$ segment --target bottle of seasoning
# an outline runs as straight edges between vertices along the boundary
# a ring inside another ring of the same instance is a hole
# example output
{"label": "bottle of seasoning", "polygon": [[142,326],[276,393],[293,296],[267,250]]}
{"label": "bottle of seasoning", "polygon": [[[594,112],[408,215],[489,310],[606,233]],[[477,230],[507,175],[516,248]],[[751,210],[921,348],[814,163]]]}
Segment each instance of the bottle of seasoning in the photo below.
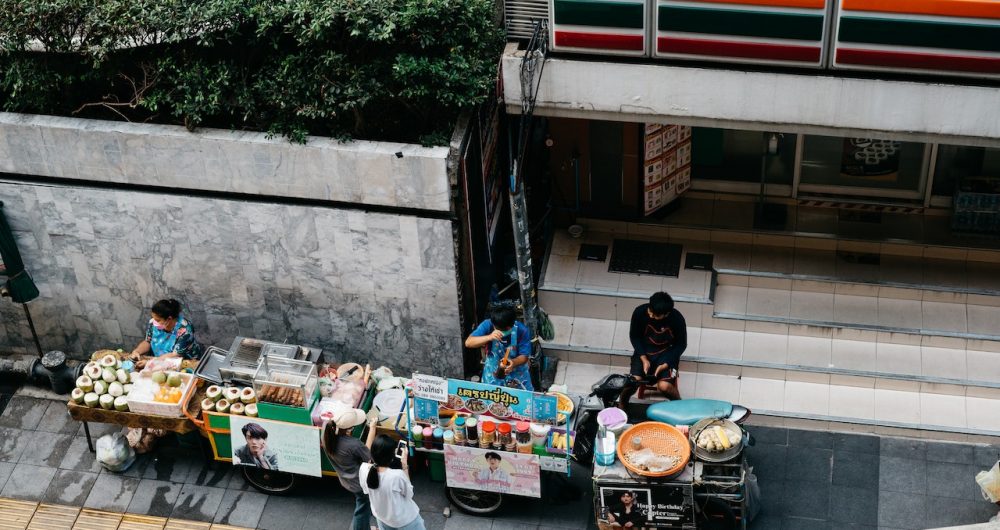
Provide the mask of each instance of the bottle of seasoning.
{"label": "bottle of seasoning", "polygon": [[497,448],[507,450],[507,447],[511,445],[513,441],[512,436],[512,428],[510,423],[500,423],[497,427],[498,436],[497,437]]}
{"label": "bottle of seasoning", "polygon": [[458,445],[464,445],[466,442],[466,436],[465,417],[458,417],[454,420],[453,427],[453,435],[454,443]]}
{"label": "bottle of seasoning", "polygon": [[478,432],[477,421],[475,417],[471,417],[466,420],[465,424],[466,430],[466,439],[469,446],[478,446]]}
{"label": "bottle of seasoning", "polygon": [[422,433],[423,443],[423,447],[426,449],[433,449],[433,428],[429,426],[424,428]]}
{"label": "bottle of seasoning", "polygon": [[490,421],[483,421],[481,424],[479,442],[479,448],[488,449],[492,447],[496,440],[495,431],[495,424]]}
{"label": "bottle of seasoning", "polygon": [[433,442],[433,447],[436,449],[443,449],[443,438],[444,430],[440,426],[432,430]]}
{"label": "bottle of seasoning", "polygon": [[443,443],[446,445],[451,445],[455,443],[454,431],[450,430],[445,430],[443,434]]}
{"label": "bottle of seasoning", "polygon": [[414,425],[412,432],[412,438],[416,446],[417,445],[422,445],[423,437],[423,428],[418,425]]}
{"label": "bottle of seasoning", "polygon": [[530,454],[532,449],[530,425],[527,421],[519,421],[516,425],[516,432],[515,436],[516,440],[517,453],[526,453]]}

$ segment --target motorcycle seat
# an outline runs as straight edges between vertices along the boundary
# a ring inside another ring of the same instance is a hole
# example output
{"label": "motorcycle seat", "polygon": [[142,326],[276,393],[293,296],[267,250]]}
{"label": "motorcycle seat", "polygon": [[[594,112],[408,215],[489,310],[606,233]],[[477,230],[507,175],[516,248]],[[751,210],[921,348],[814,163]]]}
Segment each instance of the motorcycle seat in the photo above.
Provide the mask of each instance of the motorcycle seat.
{"label": "motorcycle seat", "polygon": [[728,418],[733,411],[732,403],[718,400],[700,399],[681,399],[683,400],[661,402],[649,406],[646,415],[649,420],[662,422],[673,425],[692,425],[705,418]]}

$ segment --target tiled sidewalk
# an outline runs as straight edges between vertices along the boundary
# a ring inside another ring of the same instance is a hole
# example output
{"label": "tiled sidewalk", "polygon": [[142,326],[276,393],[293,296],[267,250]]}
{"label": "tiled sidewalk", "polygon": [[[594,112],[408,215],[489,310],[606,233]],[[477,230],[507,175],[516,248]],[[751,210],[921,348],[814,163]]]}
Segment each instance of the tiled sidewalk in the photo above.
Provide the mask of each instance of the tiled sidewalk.
{"label": "tiled sidewalk", "polygon": [[0,498],[0,528],[7,530],[53,530],[57,529],[78,530],[251,530],[246,528],[227,525],[131,514],[124,514],[76,507]]}
{"label": "tiled sidewalk", "polygon": [[[16,395],[0,418],[0,497],[74,508],[198,522],[206,530],[213,524],[272,530],[345,529],[353,513],[353,498],[332,479],[308,479],[288,497],[267,496],[252,489],[229,464],[206,465],[191,438],[164,445],[152,455],[144,455],[122,475],[104,471],[87,448],[81,426],[68,417],[63,402]],[[757,443],[747,451],[762,491],[761,511],[752,530],[793,529],[915,529],[984,522],[998,509],[981,498],[974,480],[975,472],[991,467],[1000,455],[1000,447],[803,430],[782,427],[750,425]],[[453,510],[449,518],[442,514],[448,505],[443,484],[430,481],[427,473],[416,468],[413,477],[415,497],[429,530],[536,530],[562,528],[594,528],[588,468],[576,465],[568,482],[585,492],[576,500],[558,500],[561,482],[543,483],[543,499],[514,498],[495,518],[468,517]],[[114,429],[109,426],[91,425],[95,437]],[[146,527],[117,526],[121,530]],[[0,529],[9,521],[0,517]]]}

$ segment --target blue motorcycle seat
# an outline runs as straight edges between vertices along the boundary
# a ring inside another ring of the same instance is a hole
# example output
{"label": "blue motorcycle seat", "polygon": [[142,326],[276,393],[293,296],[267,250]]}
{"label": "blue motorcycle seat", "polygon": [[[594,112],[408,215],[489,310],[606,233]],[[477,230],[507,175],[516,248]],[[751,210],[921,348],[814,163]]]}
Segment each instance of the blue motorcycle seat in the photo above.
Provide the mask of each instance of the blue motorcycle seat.
{"label": "blue motorcycle seat", "polygon": [[646,415],[649,420],[662,422],[673,425],[692,425],[705,418],[728,418],[732,412],[734,406],[729,402],[717,400],[701,399],[684,399],[675,401],[666,401],[654,404],[648,407]]}

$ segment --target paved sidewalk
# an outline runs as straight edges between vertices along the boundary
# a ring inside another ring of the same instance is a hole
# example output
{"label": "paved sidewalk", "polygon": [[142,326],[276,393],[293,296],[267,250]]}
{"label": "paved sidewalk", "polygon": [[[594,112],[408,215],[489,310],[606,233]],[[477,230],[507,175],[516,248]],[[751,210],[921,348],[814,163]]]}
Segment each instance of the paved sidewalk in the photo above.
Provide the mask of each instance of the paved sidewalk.
{"label": "paved sidewalk", "polygon": [[[204,462],[197,447],[197,433],[166,442],[153,455],[143,455],[122,475],[104,471],[88,450],[81,425],[69,418],[64,402],[15,395],[0,418],[0,497],[101,510],[273,530],[302,530],[342,528],[352,519],[353,497],[340,488],[335,479],[308,479],[288,497],[270,496],[255,491],[230,464]],[[974,480],[975,472],[991,467],[1000,454],[999,447],[756,426],[749,426],[758,443],[747,453],[758,477],[762,495],[762,510],[752,529],[914,529],[986,522],[998,509],[982,499]],[[517,497],[495,518],[470,517],[454,511],[447,519],[442,512],[449,506],[442,483],[431,482],[427,473],[417,467],[413,475],[415,495],[428,529],[475,530],[594,528],[588,468],[575,465],[569,482],[585,491],[580,499],[559,502],[556,487],[546,483],[547,492],[542,500]],[[95,438],[117,427],[94,424],[90,427]]]}

